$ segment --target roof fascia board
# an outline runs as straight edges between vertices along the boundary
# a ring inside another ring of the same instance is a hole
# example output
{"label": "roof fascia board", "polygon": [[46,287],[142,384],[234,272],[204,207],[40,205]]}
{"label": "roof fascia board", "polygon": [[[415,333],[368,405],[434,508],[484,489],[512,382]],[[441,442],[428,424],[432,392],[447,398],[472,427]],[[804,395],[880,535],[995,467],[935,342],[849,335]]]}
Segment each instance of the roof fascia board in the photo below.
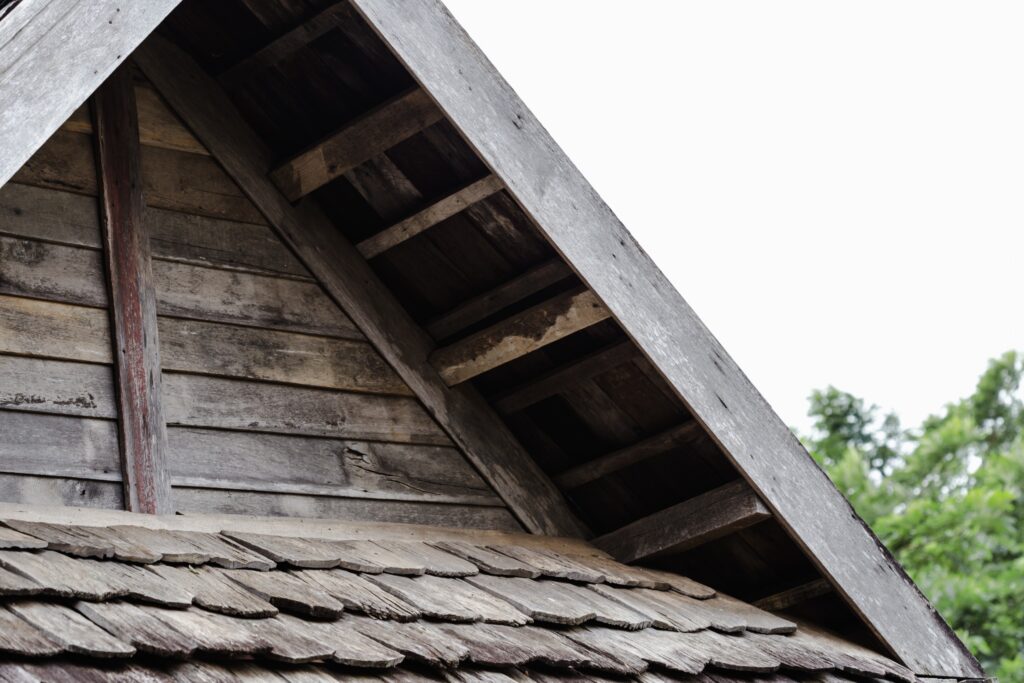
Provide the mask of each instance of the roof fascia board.
{"label": "roof fascia board", "polygon": [[181,0],[23,0],[0,23],[0,151],[0,186],[4,185],[31,156],[104,81],[147,35],[149,35]]}
{"label": "roof fascia board", "polygon": [[578,275],[595,292],[783,524],[876,634],[905,664],[923,676],[983,677],[978,663],[737,366],[680,295],[439,0],[352,0],[354,5],[435,101]]}

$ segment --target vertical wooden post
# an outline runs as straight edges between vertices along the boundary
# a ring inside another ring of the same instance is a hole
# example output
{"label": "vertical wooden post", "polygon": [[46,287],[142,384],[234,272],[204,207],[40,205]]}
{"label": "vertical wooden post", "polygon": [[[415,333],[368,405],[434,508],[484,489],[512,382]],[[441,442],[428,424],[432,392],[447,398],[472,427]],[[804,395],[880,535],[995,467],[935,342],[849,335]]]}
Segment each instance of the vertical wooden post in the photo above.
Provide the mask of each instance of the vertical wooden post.
{"label": "vertical wooden post", "polygon": [[115,367],[119,408],[119,428],[125,507],[130,511],[154,514],[172,513],[170,485],[165,465],[166,431],[161,404],[161,370],[149,238],[144,219],[138,122],[131,68],[123,63],[98,90],[93,100],[101,194],[101,205],[105,258],[111,296]]}

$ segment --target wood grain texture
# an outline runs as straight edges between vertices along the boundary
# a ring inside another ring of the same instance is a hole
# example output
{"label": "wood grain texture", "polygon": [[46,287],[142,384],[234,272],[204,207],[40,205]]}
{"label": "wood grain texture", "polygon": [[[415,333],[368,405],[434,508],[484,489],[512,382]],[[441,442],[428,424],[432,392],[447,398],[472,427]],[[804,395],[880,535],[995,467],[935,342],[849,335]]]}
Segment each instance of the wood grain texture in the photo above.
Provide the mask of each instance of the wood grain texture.
{"label": "wood grain texture", "polygon": [[571,276],[573,272],[559,259],[554,259],[531,269],[525,273],[467,301],[426,323],[424,327],[435,340],[441,340],[451,336],[481,321],[497,312]]}
{"label": "wood grain texture", "polygon": [[356,245],[357,250],[367,259],[373,258],[420,234],[478,202],[501,190],[503,185],[493,176],[488,176],[466,186],[428,206],[414,214]]}
{"label": "wood grain texture", "polygon": [[0,410],[0,471],[9,474],[26,474],[117,482],[121,481],[117,428],[113,421]]}
{"label": "wood grain texture", "polygon": [[106,270],[111,298],[111,313],[124,501],[129,511],[151,514],[165,514],[171,511],[170,485],[166,465],[166,435],[162,398],[160,350],[154,282],[141,186],[141,168],[137,113],[130,67],[123,64],[98,90],[93,101],[101,195],[100,200]]}
{"label": "wood grain texture", "polygon": [[747,527],[771,517],[771,513],[745,481],[737,480],[631,523],[622,528],[594,539],[594,544],[620,561],[628,563],[642,561],[665,554],[682,551]]}
{"label": "wood grain texture", "polygon": [[500,506],[501,502],[455,448],[378,443],[225,431],[172,426],[169,430],[169,464],[173,486],[274,492],[309,495]]}
{"label": "wood grain texture", "polygon": [[[140,141],[144,145],[204,155],[208,155],[207,151],[181,123],[152,89],[141,84],[135,83],[135,96],[138,112],[140,135]],[[60,129],[78,133],[90,134],[94,132],[92,120],[87,107],[83,106],[76,110],[66,122],[62,125]]]}
{"label": "wood grain texture", "polygon": [[112,482],[45,476],[29,476],[22,474],[5,474],[0,474],[0,499],[6,503],[17,503],[44,506],[76,506],[80,508],[99,508],[115,510],[123,510],[122,486],[119,482]]}
{"label": "wood grain texture", "polygon": [[353,0],[353,4],[438,104],[441,109],[553,245],[598,296],[747,479],[787,530],[887,646],[919,674],[960,677],[983,676],[978,664],[870,530],[866,526],[691,309],[488,60],[438,0]]}
{"label": "wood grain texture", "polygon": [[288,199],[295,201],[384,151],[440,120],[442,116],[428,95],[419,89],[413,89],[397,96],[353,121],[325,139],[273,171],[271,177]]}
{"label": "wood grain texture", "polygon": [[752,603],[756,607],[770,611],[784,611],[809,600],[829,594],[833,589],[826,579],[816,579],[811,581],[757,600]]}
{"label": "wood grain texture", "polygon": [[174,489],[175,507],[184,514],[194,513],[322,518],[355,522],[384,522],[444,526],[473,529],[486,529],[502,531],[517,531],[521,528],[505,507],[468,506],[406,501],[402,502],[360,499],[206,489],[180,488]]}
{"label": "wood grain texture", "polygon": [[608,318],[610,313],[590,291],[578,290],[558,296],[468,337],[441,348],[431,354],[430,361],[444,380],[450,385],[459,384]]}
{"label": "wood grain texture", "polygon": [[253,379],[349,391],[411,396],[412,392],[373,348],[367,342],[297,334],[287,332],[162,317],[159,321],[162,354],[166,370]]}
{"label": "wood grain texture", "polygon": [[[229,221],[150,207],[145,216],[150,233],[151,248],[154,258],[268,274],[275,274],[307,279],[309,275],[268,226]],[[101,244],[97,202],[93,197],[12,182],[0,189],[0,232],[9,236],[26,238],[72,246],[99,248]]]}
{"label": "wood grain texture", "polygon": [[113,373],[109,366],[8,356],[0,356],[0,409],[114,419],[117,415]]}
{"label": "wood grain texture", "polygon": [[167,372],[164,378],[164,401],[167,424],[366,440],[435,445],[450,445],[451,441],[417,402],[412,398],[352,393]]}
{"label": "wood grain texture", "polygon": [[523,524],[532,532],[580,536],[586,532],[555,488],[505,426],[473,389],[450,390],[432,369],[426,358],[432,346],[429,338],[414,322],[325,215],[309,202],[294,208],[265,176],[272,156],[246,124],[226,96],[187,55],[165,42],[153,38],[136,54],[138,63],[163,96],[265,214],[304,263],[369,338]]}
{"label": "wood grain texture", "polygon": [[180,0],[141,0],[128,3],[111,0],[84,3],[73,0],[33,0],[19,3],[0,25],[0,71],[4,76],[0,83],[0,150],[0,186],[4,185],[25,162],[174,8]]}
{"label": "wood grain texture", "polygon": [[631,445],[600,457],[566,471],[554,478],[555,483],[564,490],[578,488],[603,477],[685,445],[704,434],[699,424],[694,421],[689,421]]}
{"label": "wood grain texture", "polygon": [[112,350],[109,317],[104,310],[25,298],[0,295],[0,353],[34,356],[108,364],[112,362]]}

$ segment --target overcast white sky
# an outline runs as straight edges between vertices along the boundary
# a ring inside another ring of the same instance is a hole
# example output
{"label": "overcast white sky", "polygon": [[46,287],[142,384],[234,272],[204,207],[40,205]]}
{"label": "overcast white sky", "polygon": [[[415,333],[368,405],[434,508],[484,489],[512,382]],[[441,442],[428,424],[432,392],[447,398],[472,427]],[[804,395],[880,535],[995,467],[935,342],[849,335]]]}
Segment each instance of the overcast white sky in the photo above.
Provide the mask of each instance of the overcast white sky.
{"label": "overcast white sky", "polygon": [[790,426],[807,428],[806,399],[811,389],[833,384],[898,412],[910,426],[971,389],[988,359],[1024,342],[1024,2],[862,1],[857,2],[605,0],[444,0],[453,12]]}

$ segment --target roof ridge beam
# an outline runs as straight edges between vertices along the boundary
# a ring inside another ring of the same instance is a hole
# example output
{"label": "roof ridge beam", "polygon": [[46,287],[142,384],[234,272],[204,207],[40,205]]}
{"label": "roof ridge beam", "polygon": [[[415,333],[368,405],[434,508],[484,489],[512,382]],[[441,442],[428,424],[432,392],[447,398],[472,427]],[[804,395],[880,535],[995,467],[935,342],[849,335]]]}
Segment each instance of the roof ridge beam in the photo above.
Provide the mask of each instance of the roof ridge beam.
{"label": "roof ridge beam", "polygon": [[365,258],[371,259],[426,231],[478,202],[483,200],[502,190],[504,186],[500,180],[493,175],[488,175],[467,185],[422,209],[409,217],[358,243],[356,247]]}
{"label": "roof ridge beam", "polygon": [[271,178],[290,201],[296,201],[442,119],[443,115],[426,92],[415,86],[351,121],[338,130],[287,161],[271,173]]}
{"label": "roof ridge beam", "polygon": [[459,384],[490,370],[503,365],[565,337],[610,318],[609,311],[591,290],[578,288],[554,297],[472,335],[435,351],[430,355],[430,360],[444,381],[451,385]]}
{"label": "roof ridge beam", "polygon": [[594,539],[593,544],[624,563],[640,562],[661,555],[683,551],[746,528],[771,517],[771,513],[745,480],[739,479],[631,523],[617,530]]}
{"label": "roof ridge beam", "polygon": [[577,488],[625,468],[665,453],[671,449],[685,444],[703,434],[703,430],[695,420],[691,419],[636,443],[572,468],[554,478],[556,485],[564,491]]}

